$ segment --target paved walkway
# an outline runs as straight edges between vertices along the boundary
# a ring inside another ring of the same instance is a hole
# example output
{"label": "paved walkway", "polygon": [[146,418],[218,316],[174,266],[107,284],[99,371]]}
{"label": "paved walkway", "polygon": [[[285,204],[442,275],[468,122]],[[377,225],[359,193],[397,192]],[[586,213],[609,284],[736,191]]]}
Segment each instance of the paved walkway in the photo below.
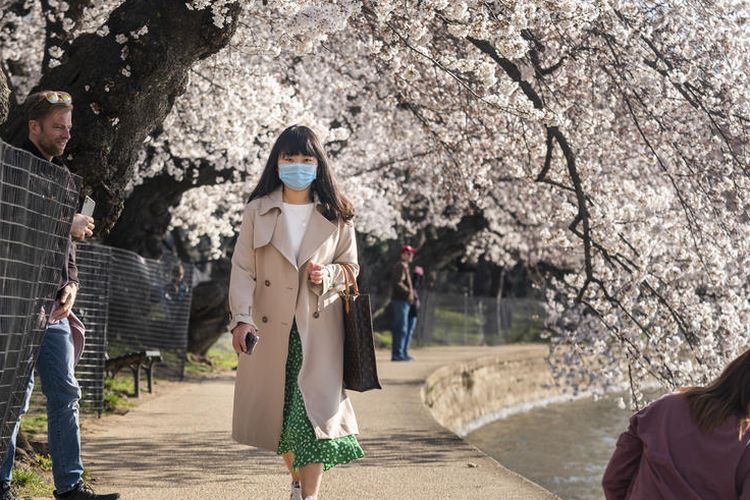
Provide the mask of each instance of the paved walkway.
{"label": "paved walkway", "polygon": [[[288,499],[289,478],[282,461],[272,453],[236,444],[230,438],[233,377],[226,376],[204,381],[156,386],[157,395],[123,416],[112,416],[86,424],[83,448],[85,464],[94,473],[97,491],[119,491],[124,499],[190,500]],[[425,378],[437,368],[451,363],[498,353],[511,358],[536,348],[543,357],[544,351],[534,347],[507,346],[495,348],[452,347],[415,350],[418,361],[410,363],[391,363],[384,352],[379,354],[381,378],[385,390],[351,394],[361,429],[360,439],[367,457],[348,465],[336,467],[325,474],[319,499],[386,499],[390,500],[453,499],[538,499],[555,497],[513,473],[437,424],[420,401],[420,389]]]}

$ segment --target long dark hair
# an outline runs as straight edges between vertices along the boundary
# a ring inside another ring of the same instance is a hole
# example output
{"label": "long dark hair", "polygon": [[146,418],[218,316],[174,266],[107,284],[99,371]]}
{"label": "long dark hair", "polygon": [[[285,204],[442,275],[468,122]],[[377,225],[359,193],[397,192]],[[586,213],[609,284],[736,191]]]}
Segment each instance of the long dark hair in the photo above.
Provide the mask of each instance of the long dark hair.
{"label": "long dark hair", "polygon": [[740,439],[750,428],[750,348],[729,364],[718,378],[705,387],[692,387],[681,389],[688,400],[691,416],[702,431],[708,432],[718,427],[732,415],[737,415],[740,419],[740,426],[739,431]]}
{"label": "long dark hair", "polygon": [[323,215],[331,221],[340,218],[348,222],[354,217],[355,211],[353,206],[349,199],[340,192],[334,175],[330,167],[330,162],[317,136],[310,128],[300,125],[293,125],[284,130],[274,143],[260,180],[252,192],[248,201],[270,194],[283,184],[278,175],[278,160],[281,154],[313,156],[317,159],[317,175],[311,186],[311,191],[317,195],[320,202],[323,206]]}

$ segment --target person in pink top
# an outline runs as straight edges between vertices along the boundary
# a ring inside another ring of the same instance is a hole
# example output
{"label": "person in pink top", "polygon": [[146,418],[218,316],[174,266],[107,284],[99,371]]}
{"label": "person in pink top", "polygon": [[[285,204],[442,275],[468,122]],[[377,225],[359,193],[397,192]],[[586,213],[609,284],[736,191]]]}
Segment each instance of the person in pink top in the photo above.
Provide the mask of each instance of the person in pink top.
{"label": "person in pink top", "polygon": [[618,439],[614,453],[606,469],[602,483],[607,500],[622,499],[728,500],[733,499],[750,499],[750,360],[750,349],[732,362],[715,381],[706,386],[686,388],[664,396],[631,417],[629,428]]}

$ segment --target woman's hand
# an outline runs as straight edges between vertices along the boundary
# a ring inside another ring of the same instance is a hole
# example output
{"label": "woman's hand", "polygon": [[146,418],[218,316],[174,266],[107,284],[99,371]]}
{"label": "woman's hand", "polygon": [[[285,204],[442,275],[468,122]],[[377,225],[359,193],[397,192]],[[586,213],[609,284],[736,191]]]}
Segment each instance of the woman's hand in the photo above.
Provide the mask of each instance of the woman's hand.
{"label": "woman's hand", "polygon": [[257,335],[257,329],[252,325],[245,323],[239,323],[232,331],[232,345],[236,353],[247,353],[246,337],[247,333],[251,332],[255,335]]}
{"label": "woman's hand", "polygon": [[308,264],[309,281],[314,285],[322,284],[323,280],[323,266],[310,261]]}

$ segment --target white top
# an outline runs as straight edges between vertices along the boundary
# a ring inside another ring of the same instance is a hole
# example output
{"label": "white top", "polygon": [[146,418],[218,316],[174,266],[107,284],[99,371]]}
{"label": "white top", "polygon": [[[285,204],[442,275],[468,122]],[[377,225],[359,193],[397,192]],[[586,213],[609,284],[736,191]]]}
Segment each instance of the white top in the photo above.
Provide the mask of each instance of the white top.
{"label": "white top", "polygon": [[295,258],[299,259],[299,253],[302,241],[311,217],[314,205],[313,203],[301,204],[291,204],[284,202],[283,205],[284,216],[286,217],[289,239],[291,243]]}

